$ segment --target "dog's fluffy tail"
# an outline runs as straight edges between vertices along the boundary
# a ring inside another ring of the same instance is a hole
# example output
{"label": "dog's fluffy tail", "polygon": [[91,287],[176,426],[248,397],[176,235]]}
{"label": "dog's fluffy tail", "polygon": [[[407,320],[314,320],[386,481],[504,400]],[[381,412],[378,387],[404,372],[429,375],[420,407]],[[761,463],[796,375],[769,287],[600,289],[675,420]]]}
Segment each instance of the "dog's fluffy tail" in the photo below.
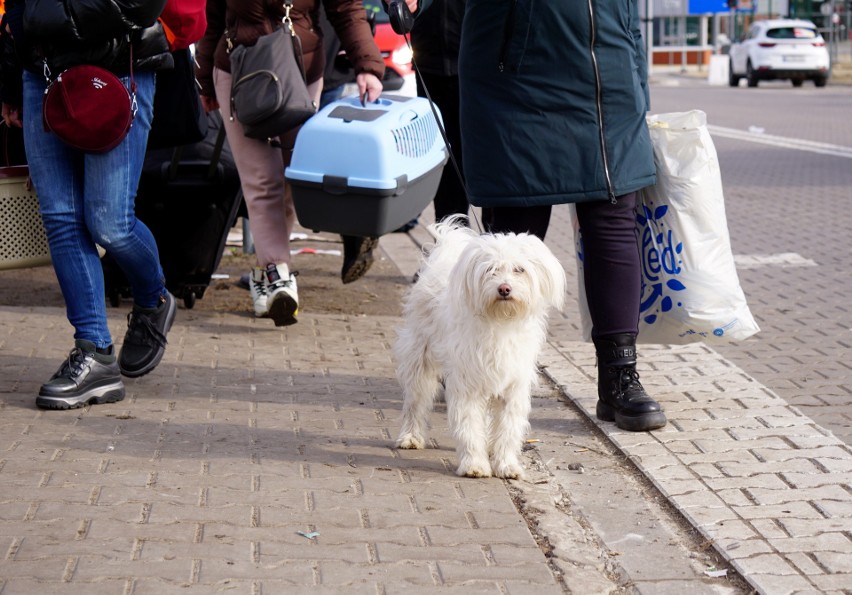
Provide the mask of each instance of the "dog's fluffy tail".
{"label": "dog's fluffy tail", "polygon": [[435,238],[435,243],[425,249],[423,256],[424,261],[421,270],[421,274],[431,270],[433,272],[442,271],[441,275],[445,275],[451,267],[451,263],[455,263],[464,249],[472,240],[480,235],[466,225],[468,218],[464,215],[451,215],[441,221],[431,224],[427,228]]}
{"label": "dog's fluffy tail", "polygon": [[465,235],[475,237],[479,234],[472,230],[469,226],[469,219],[466,215],[458,214],[445,217],[442,221],[431,224],[428,228],[436,238],[436,242],[439,243],[448,236],[456,232],[460,232]]}

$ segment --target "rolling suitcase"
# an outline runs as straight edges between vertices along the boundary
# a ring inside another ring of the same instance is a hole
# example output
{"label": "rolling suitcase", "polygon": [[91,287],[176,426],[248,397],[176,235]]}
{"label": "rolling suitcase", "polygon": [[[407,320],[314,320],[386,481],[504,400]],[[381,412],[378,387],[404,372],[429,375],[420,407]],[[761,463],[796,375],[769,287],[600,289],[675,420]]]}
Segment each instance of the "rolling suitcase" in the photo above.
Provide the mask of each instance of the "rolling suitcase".
{"label": "rolling suitcase", "polygon": [[[239,178],[232,160],[219,113],[210,113],[211,119],[207,137],[198,143],[171,149],[152,150],[147,153],[136,198],[136,216],[149,227],[156,240],[168,290],[188,308],[192,308],[196,300],[202,298],[220,262],[229,231],[233,227],[242,202]],[[111,305],[118,306],[122,297],[130,297],[130,289],[125,276],[115,261],[107,255],[102,259],[107,297]]]}

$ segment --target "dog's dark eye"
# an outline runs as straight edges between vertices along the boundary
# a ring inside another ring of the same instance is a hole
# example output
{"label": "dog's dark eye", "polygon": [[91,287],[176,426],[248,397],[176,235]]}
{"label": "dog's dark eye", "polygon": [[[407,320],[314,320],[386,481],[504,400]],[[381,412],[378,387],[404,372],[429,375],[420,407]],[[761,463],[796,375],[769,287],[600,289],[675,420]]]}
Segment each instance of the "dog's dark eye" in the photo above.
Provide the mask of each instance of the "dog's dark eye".
{"label": "dog's dark eye", "polygon": [[514,270],[514,273],[519,274],[523,274],[525,271],[524,267],[520,266],[521,265],[516,265],[513,270]]}

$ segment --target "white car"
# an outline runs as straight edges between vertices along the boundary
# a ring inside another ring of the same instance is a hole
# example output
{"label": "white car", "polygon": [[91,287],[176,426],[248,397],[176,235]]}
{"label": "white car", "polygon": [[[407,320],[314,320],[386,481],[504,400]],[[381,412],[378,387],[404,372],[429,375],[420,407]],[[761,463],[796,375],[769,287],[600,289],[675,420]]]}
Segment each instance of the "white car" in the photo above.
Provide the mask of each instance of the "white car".
{"label": "white car", "polygon": [[806,20],[790,19],[759,20],[752,24],[744,38],[730,47],[729,55],[730,59],[729,84],[733,87],[738,86],[741,78],[746,78],[749,87],[757,87],[759,80],[789,79],[795,87],[801,86],[804,80],[812,80],[817,87],[825,87],[829,74],[830,58],[825,42],[814,23]]}

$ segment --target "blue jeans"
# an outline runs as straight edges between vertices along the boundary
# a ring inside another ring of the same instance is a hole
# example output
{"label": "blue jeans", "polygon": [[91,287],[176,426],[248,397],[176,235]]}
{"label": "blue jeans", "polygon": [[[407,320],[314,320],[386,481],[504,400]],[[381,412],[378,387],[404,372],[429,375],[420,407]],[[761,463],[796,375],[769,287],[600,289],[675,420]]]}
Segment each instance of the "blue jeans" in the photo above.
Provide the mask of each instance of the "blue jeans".
{"label": "blue jeans", "polygon": [[38,198],[53,264],[66,305],[68,319],[75,330],[75,339],[89,340],[100,348],[107,348],[112,342],[107,323],[104,276],[96,245],[100,246],[113,257],[128,278],[135,303],[142,307],[156,307],[165,291],[163,273],[155,240],[149,229],[135,217],[135,198],[144,158],[152,117],[152,106],[155,89],[154,72],[135,72],[138,109],[129,133],[119,146],[104,154],[87,154],[72,148],[44,129],[41,114],[45,79],[25,70],[24,75],[24,140],[30,172]]}

